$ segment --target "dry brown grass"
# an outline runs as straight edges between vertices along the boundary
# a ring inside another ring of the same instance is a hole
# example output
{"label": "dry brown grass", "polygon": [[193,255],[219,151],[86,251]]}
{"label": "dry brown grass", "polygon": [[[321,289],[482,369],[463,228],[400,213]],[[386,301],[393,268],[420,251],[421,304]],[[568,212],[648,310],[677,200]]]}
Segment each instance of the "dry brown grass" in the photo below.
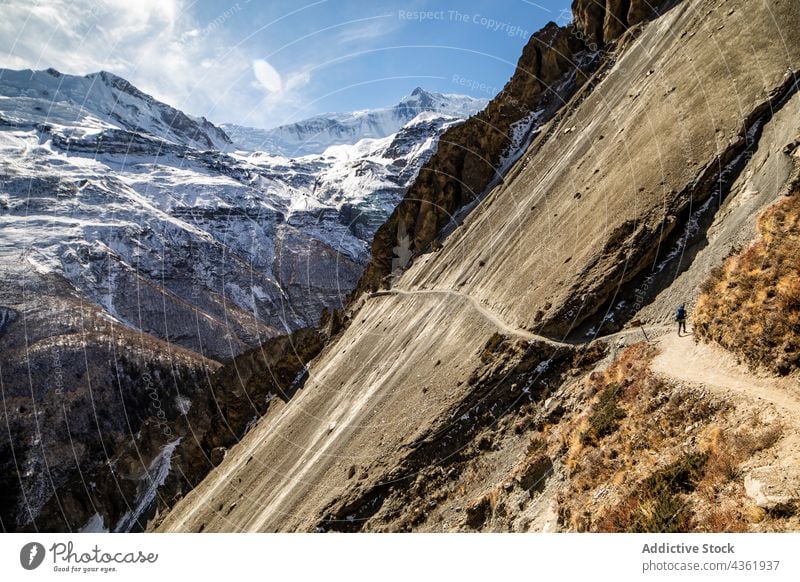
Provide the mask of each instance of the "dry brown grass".
{"label": "dry brown grass", "polygon": [[788,374],[800,366],[800,193],[796,192],[770,207],[759,217],[757,225],[759,237],[749,248],[728,258],[722,266],[714,270],[703,286],[694,315],[695,334],[705,339],[716,342],[741,357],[751,366],[761,366],[781,374]]}
{"label": "dry brown grass", "polygon": [[751,523],[759,523],[765,515],[744,498],[741,482],[741,465],[755,453],[770,447],[781,437],[781,425],[763,424],[757,418],[735,431],[727,432],[716,424],[706,427],[697,439],[696,449],[691,452],[679,452],[668,465],[654,471],[637,483],[621,501],[602,512],[591,524],[591,530],[601,532],[675,532],[688,531],[711,532],[748,532]]}
{"label": "dry brown grass", "polygon": [[[589,398],[585,411],[563,424],[559,435],[564,464],[569,476],[568,488],[559,495],[559,514],[562,525],[570,530],[606,532],[667,532],[690,531],[727,532],[748,531],[765,517],[744,496],[742,465],[755,454],[774,445],[781,435],[781,426],[756,415],[742,419],[731,406],[700,391],[673,385],[655,377],[649,368],[655,349],[645,343],[628,347],[604,372],[594,372],[586,381]],[[601,436],[592,432],[593,422],[609,416],[603,410],[611,403],[625,414],[614,414],[613,430]]]}

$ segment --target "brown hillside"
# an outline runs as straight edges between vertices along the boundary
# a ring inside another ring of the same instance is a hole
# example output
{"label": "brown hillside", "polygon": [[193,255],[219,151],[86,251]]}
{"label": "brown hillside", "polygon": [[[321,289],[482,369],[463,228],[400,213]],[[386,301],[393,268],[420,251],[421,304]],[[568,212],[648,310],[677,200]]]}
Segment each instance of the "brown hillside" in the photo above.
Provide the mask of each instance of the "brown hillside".
{"label": "brown hillside", "polygon": [[744,250],[731,257],[721,266],[714,270],[704,285],[694,315],[695,333],[706,340],[715,342],[733,352],[754,367],[763,367],[781,374],[786,374],[800,368],[800,192],[796,191],[765,211],[760,217],[757,224],[759,239]]}

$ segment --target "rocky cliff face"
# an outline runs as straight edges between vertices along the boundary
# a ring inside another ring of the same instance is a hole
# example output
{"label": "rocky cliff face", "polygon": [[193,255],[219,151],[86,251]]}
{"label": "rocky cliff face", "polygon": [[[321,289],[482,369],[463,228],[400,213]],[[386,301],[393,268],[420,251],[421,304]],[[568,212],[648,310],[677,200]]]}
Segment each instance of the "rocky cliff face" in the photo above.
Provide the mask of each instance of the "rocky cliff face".
{"label": "rocky cliff face", "polygon": [[676,4],[681,0],[670,0],[658,2],[653,2],[646,0],[573,0],[572,9],[575,25],[587,43],[599,48],[618,39],[628,28],[656,18],[668,8]]}
{"label": "rocky cliff face", "polygon": [[[752,228],[756,211],[779,198],[798,170],[787,146],[796,140],[800,46],[782,40],[800,24],[800,6],[788,0],[763,5],[745,0],[688,0],[608,43],[605,11],[590,22],[605,44],[595,66],[559,111],[549,114],[521,156],[451,232],[391,280],[391,288],[356,297],[345,314],[350,322],[309,365],[306,383],[280,410],[268,412],[213,472],[152,527],[165,531],[556,531],[776,530],[797,528],[797,493],[775,494],[776,474],[796,476],[798,404],[789,382],[752,377],[722,353],[674,334],[670,315],[678,298],[691,304],[706,276]],[[361,288],[381,287],[394,259],[406,259],[436,238],[441,215],[407,199],[375,238],[375,259]],[[417,197],[453,210],[463,202],[461,184],[421,172]],[[471,162],[475,152],[444,158],[442,148],[427,169],[452,162],[451,173],[476,188],[493,172]],[[495,140],[467,123],[461,129],[490,156],[500,156]],[[539,35],[527,48],[528,58],[546,54]],[[551,42],[561,34],[551,25]]]}
{"label": "rocky cliff face", "polygon": [[658,8],[666,6],[669,2],[649,2],[646,10],[636,2],[631,6],[631,21],[624,11],[629,3],[609,1],[609,8],[592,0],[573,3],[574,23],[563,28],[551,23],[531,37],[518,62],[515,73],[503,89],[482,112],[443,135],[437,152],[421,171],[418,179],[384,225],[376,233],[372,246],[372,259],[358,287],[360,292],[378,289],[390,274],[406,267],[410,256],[427,251],[462,221],[463,215],[495,185],[502,180],[509,167],[527,148],[531,140],[540,130],[579,90],[604,61],[601,54],[603,45],[617,39],[628,28],[658,15]]}

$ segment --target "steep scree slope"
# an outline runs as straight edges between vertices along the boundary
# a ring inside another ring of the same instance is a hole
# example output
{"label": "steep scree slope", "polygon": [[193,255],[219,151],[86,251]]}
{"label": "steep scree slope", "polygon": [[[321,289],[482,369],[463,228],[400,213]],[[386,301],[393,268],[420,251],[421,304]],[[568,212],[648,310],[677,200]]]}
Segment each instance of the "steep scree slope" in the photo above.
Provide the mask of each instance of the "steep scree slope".
{"label": "steep scree slope", "polygon": [[[515,73],[503,89],[482,112],[442,136],[437,152],[421,171],[418,179],[387,221],[376,233],[372,247],[372,259],[359,285],[359,290],[374,290],[381,286],[388,275],[406,266],[405,254],[423,252],[461,222],[463,210],[468,210],[494,185],[503,179],[503,175],[545,123],[582,87],[597,68],[609,65],[608,48],[627,30],[629,18],[622,13],[623,6],[610,0],[608,9],[593,0],[589,2],[576,1],[573,5],[576,23],[563,27],[550,23],[532,36],[519,59]],[[639,24],[656,16],[675,1],[649,1],[645,10],[636,1],[631,9],[630,25]],[[594,31],[595,25],[608,20],[619,24],[600,36]]]}
{"label": "steep scree slope", "polygon": [[[405,291],[438,289],[468,295],[495,317],[449,293],[409,293],[366,295],[352,305],[350,326],[310,365],[308,381],[289,403],[266,415],[207,478],[159,522],[166,531],[346,530],[482,528],[497,508],[496,499],[522,482],[526,493],[524,530],[571,526],[552,507],[559,481],[569,476],[522,433],[558,420],[576,382],[602,355],[604,343],[570,347],[503,337],[495,320],[512,329],[563,335],[579,324],[599,326],[598,311],[625,281],[633,281],[656,259],[669,257],[672,243],[693,228],[690,209],[718,194],[711,185],[737,178],[749,140],[761,139],[765,113],[785,106],[796,87],[792,71],[800,68],[800,46],[785,39],[800,25],[800,8],[790,0],[756,3],[743,0],[687,0],[657,20],[622,38],[592,82],[544,126],[525,156],[437,251],[418,258],[396,284]],[[518,474],[489,429],[507,427],[513,455],[527,458]],[[466,474],[454,461],[470,442],[478,459]],[[512,413],[532,407],[536,414],[511,430]],[[444,522],[438,508],[449,504],[460,518]],[[684,414],[679,401],[664,418],[667,423]],[[492,482],[501,484],[476,500],[471,496]],[[656,406],[669,396],[655,391]],[[681,399],[694,407],[695,397]]]}

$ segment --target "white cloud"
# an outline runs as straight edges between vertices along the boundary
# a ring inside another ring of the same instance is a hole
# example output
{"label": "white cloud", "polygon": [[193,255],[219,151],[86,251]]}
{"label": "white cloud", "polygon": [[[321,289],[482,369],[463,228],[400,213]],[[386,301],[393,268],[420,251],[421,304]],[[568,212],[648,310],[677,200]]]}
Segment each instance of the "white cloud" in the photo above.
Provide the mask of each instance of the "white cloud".
{"label": "white cloud", "polygon": [[284,79],[276,69],[268,62],[262,59],[256,59],[253,63],[253,73],[260,87],[266,90],[268,94],[273,94],[277,96],[287,96],[295,90],[307,85],[311,79],[310,69],[307,69],[291,73]]}
{"label": "white cloud", "polygon": [[[192,11],[193,0],[43,0],[37,3],[30,0],[3,0],[0,22],[0,67],[41,69],[51,67],[66,73],[79,74],[108,70],[127,79],[144,91],[191,114],[203,115],[217,122],[234,121],[265,125],[281,120],[303,100],[297,90],[311,81],[307,70],[293,71],[282,76],[267,62],[239,46],[225,25],[232,12],[222,13],[211,24],[198,22]],[[254,79],[258,81],[258,89],[254,89]]]}
{"label": "white cloud", "polygon": [[280,93],[283,89],[283,83],[280,75],[270,63],[262,59],[253,60],[253,72],[260,85],[270,93]]}
{"label": "white cloud", "polygon": [[340,32],[336,36],[335,42],[342,44],[358,43],[367,41],[371,41],[385,36],[400,26],[400,21],[391,14],[388,14],[355,20],[350,23]]}

